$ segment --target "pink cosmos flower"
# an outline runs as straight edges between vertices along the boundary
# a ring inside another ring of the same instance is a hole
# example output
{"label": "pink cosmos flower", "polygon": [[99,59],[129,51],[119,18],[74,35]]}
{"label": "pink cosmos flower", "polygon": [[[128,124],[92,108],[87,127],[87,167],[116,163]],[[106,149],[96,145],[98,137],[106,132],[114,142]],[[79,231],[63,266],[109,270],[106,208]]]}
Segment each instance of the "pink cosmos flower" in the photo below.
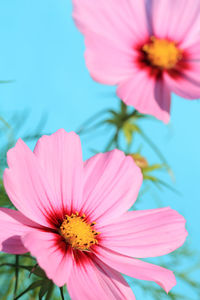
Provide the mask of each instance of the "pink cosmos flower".
{"label": "pink cosmos flower", "polygon": [[144,280],[154,281],[168,292],[176,283],[173,273],[166,269],[140,260],[137,258],[153,257],[169,253],[182,245],[187,235],[184,218],[175,211],[169,208],[147,210],[141,211],[127,211],[135,202],[142,180],[141,171],[133,161],[131,157],[127,157],[119,150],[98,154],[83,163],[80,139],[74,132],[67,133],[63,130],[60,130],[50,136],[43,136],[38,142],[33,153],[23,141],[19,140],[14,148],[8,151],[8,167],[4,174],[4,184],[7,192],[12,202],[18,211],[5,208],[0,208],[0,250],[8,253],[21,254],[30,251],[36,258],[41,268],[45,270],[47,276],[59,286],[66,284],[70,295],[72,299],[90,300],[95,299],[135,299],[133,292],[120,273]]}
{"label": "pink cosmos flower", "polygon": [[85,56],[87,66],[94,80],[98,81],[105,84],[118,85],[117,94],[126,104],[134,106],[141,113],[154,115],[157,118],[167,123],[169,119],[171,96],[171,91],[184,98],[191,99],[200,98],[200,0],[126,0],[122,1],[110,0],[73,0],[74,6],[74,11],[73,16],[78,27],[85,37],[86,51]]}

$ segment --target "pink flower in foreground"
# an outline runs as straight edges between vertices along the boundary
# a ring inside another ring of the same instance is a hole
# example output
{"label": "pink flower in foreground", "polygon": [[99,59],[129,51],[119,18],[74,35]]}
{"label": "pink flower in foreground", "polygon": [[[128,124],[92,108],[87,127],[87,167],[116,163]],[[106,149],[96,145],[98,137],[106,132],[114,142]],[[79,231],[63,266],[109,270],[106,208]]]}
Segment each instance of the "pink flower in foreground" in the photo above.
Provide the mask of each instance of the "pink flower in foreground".
{"label": "pink flower in foreground", "polygon": [[131,157],[127,157],[119,150],[98,154],[83,163],[80,139],[74,132],[68,133],[61,129],[51,136],[43,136],[38,142],[33,153],[23,141],[19,140],[14,148],[8,151],[8,167],[4,174],[4,185],[9,196],[18,211],[5,208],[0,208],[0,250],[8,253],[19,254],[29,252],[36,258],[41,268],[45,270],[46,274],[58,287],[66,284],[70,295],[72,299],[90,300],[97,299],[135,299],[133,292],[120,273],[128,275],[138,279],[154,281],[168,292],[176,283],[173,273],[166,269],[140,260],[137,258],[153,257],[169,253],[182,245],[187,235],[184,218],[175,211],[169,208],[147,210],[141,211],[127,211],[135,202],[142,180],[141,172]]}
{"label": "pink flower in foreground", "polygon": [[110,0],[73,0],[74,6],[74,11],[73,15],[78,27],[85,37],[86,51],[85,56],[87,66],[94,80],[98,81],[105,84],[118,84],[117,94],[126,104],[134,106],[139,112],[153,115],[166,123],[169,121],[169,117],[171,97],[171,91],[182,97],[190,99],[195,99],[200,98],[200,0],[126,0],[122,1]]}

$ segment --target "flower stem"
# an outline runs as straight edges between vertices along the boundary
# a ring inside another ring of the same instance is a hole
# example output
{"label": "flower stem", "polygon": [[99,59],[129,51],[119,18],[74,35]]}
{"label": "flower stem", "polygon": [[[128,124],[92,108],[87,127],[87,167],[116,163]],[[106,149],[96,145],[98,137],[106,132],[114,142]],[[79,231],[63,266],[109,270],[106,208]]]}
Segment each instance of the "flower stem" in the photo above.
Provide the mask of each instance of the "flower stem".
{"label": "flower stem", "polygon": [[60,287],[60,291],[61,299],[64,300],[66,300],[64,298],[63,287]]}
{"label": "flower stem", "polygon": [[14,294],[14,298],[16,297],[18,285],[19,273],[19,266],[18,268],[19,264],[19,256],[17,255],[15,255],[15,266],[16,264],[15,271],[15,281]]}

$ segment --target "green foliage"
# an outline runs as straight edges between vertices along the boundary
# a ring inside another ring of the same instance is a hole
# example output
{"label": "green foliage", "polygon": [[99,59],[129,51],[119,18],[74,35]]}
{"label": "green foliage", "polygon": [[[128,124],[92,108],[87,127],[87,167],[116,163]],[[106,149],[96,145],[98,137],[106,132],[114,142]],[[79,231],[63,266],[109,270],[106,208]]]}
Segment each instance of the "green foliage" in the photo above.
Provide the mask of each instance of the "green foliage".
{"label": "green foliage", "polygon": [[10,208],[13,207],[13,206],[8,197],[4,188],[3,183],[1,178],[0,183],[0,206],[2,207],[6,207]]}
{"label": "green foliage", "polygon": [[[150,146],[157,155],[164,165],[169,166],[165,158],[158,148],[143,131],[138,123],[142,120],[148,120],[152,119],[155,120],[153,117],[141,114],[137,110],[130,111],[124,103],[120,100],[120,106],[118,112],[111,109],[101,111],[97,113],[82,124],[77,132],[81,135],[89,134],[107,125],[108,127],[113,133],[104,150],[104,151],[108,151],[114,148],[117,148],[123,150],[120,145],[120,138],[122,134],[124,136],[127,143],[127,149],[132,145],[134,141],[134,136],[138,135]],[[171,171],[169,167],[168,171]]]}

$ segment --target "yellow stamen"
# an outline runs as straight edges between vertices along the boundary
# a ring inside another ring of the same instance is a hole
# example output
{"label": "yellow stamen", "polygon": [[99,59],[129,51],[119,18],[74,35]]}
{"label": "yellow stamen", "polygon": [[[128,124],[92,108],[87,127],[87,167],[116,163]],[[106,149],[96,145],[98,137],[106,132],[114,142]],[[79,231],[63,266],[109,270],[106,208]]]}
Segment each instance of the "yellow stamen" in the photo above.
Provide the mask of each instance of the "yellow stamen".
{"label": "yellow stamen", "polygon": [[91,224],[86,221],[86,217],[83,213],[80,217],[78,212],[74,213],[76,214],[66,215],[65,218],[60,227],[59,232],[65,239],[67,243],[71,245],[73,248],[78,249],[83,251],[85,250],[89,250],[92,245],[97,244],[98,244],[98,240],[96,238],[100,233],[95,231],[92,227],[97,223],[93,222]]}
{"label": "yellow stamen", "polygon": [[181,50],[177,47],[175,43],[164,39],[158,39],[154,37],[151,37],[151,41],[143,46],[142,50],[145,52],[149,61],[153,66],[165,69],[170,69],[174,67],[181,59],[182,58],[182,54]]}

